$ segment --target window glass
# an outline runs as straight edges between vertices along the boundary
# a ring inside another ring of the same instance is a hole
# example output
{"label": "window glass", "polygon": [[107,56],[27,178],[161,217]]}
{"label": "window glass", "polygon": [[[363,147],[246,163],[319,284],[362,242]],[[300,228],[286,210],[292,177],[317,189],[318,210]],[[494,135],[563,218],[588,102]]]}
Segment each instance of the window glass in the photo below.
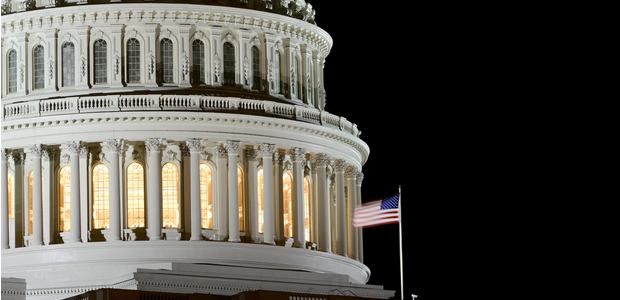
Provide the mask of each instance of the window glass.
{"label": "window glass", "polygon": [[200,166],[200,181],[201,203],[201,224],[202,228],[213,228],[213,213],[212,190],[212,174],[211,169],[208,164],[202,163]]}
{"label": "window glass", "polygon": [[179,209],[178,174],[178,170],[176,165],[172,163],[166,163],[162,169],[162,198],[163,220],[163,227],[172,228],[178,228],[179,224]]}
{"label": "window glass", "polygon": [[224,50],[224,85],[235,86],[235,60],[234,47],[229,41],[223,44]]}
{"label": "window glass", "polygon": [[17,90],[17,54],[15,50],[10,50],[7,55],[8,61],[8,75],[7,73],[8,81],[8,94],[15,93]]}
{"label": "window glass", "polygon": [[244,228],[244,205],[243,188],[244,187],[243,180],[243,174],[242,170],[239,166],[238,169],[238,185],[239,207],[239,227],[241,232],[245,231]]}
{"label": "window glass", "polygon": [[134,162],[127,167],[127,223],[129,228],[145,227],[145,218],[144,195],[144,169],[141,164]]}
{"label": "window glass", "polygon": [[258,199],[258,232],[263,233],[264,231],[264,207],[263,203],[264,199],[263,195],[264,182],[263,169],[262,169],[260,170],[259,170],[257,175]]}
{"label": "window glass", "polygon": [[94,84],[107,84],[107,45],[106,41],[102,39],[97,39],[94,44],[94,71],[95,75]]}
{"label": "window glass", "polygon": [[163,38],[160,43],[161,60],[162,72],[162,81],[165,83],[170,83],[174,82],[174,66],[173,59],[174,61],[173,54],[173,41],[167,38]]}
{"label": "window glass", "polygon": [[253,84],[252,88],[258,90],[260,89],[260,79],[261,81],[260,74],[261,76],[260,67],[260,54],[259,50],[257,46],[253,46],[252,49],[252,62],[253,80]]}
{"label": "window glass", "polygon": [[60,170],[59,183],[59,201],[60,223],[60,232],[70,231],[70,227],[71,223],[70,221],[71,209],[71,170],[69,166],[65,166]]}
{"label": "window glass", "polygon": [[33,90],[43,89],[45,87],[44,80],[45,75],[44,58],[44,47],[41,45],[36,45],[33,50]]}
{"label": "window glass", "polygon": [[63,86],[75,86],[75,48],[73,43],[69,42],[64,42],[62,49],[63,66],[62,64],[62,78]]}
{"label": "window glass", "polygon": [[305,239],[306,241],[310,241],[310,201],[311,203],[310,196],[310,182],[308,178],[304,178],[304,219]]}
{"label": "window glass", "polygon": [[8,196],[8,218],[10,219],[14,219],[14,191],[15,193],[14,179],[13,174],[9,173],[7,174],[8,190],[7,188]]}
{"label": "window glass", "polygon": [[103,164],[98,164],[93,169],[93,173],[92,177],[93,183],[93,229],[105,229],[109,228],[109,200],[110,196],[109,181],[109,168]]}
{"label": "window glass", "polygon": [[281,68],[280,53],[277,49],[275,52],[275,76],[274,81],[275,85],[274,88],[277,93],[281,93],[281,87],[280,89],[281,83]]}
{"label": "window glass", "polygon": [[130,38],[127,42],[127,83],[140,83],[140,44],[138,40],[134,38]]}
{"label": "window glass", "polygon": [[192,44],[193,56],[193,83],[205,83],[205,46],[203,40],[195,40]]}
{"label": "window glass", "polygon": [[293,233],[292,226],[293,228],[292,205],[292,178],[290,174],[286,173],[283,176],[283,208],[284,230],[284,235],[288,237],[293,237]]}

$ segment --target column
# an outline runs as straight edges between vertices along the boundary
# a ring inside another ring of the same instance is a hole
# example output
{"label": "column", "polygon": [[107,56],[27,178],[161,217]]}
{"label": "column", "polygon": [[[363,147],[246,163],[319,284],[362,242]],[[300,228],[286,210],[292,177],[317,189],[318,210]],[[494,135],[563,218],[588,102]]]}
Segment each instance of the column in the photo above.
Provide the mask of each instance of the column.
{"label": "column", "polygon": [[192,49],[189,43],[189,36],[191,25],[187,24],[178,25],[180,36],[180,42],[181,44],[179,60],[180,58],[179,66],[180,64],[179,72],[180,70],[179,78],[181,79],[179,85],[181,87],[191,87],[190,80],[190,54]]}
{"label": "column", "polygon": [[217,145],[215,149],[215,155],[217,158],[217,168],[216,170],[217,178],[216,182],[217,186],[217,200],[213,202],[217,204],[217,209],[213,210],[216,212],[216,217],[215,221],[217,225],[218,234],[216,239],[219,241],[225,240],[228,234],[228,195],[227,160],[227,152],[223,145]]}
{"label": "column", "polygon": [[[357,187],[357,206],[361,206],[362,199],[361,194],[361,188],[362,182],[364,177],[363,172],[360,171],[357,175],[356,185]],[[357,229],[358,235],[358,260],[363,263],[363,233],[362,228],[358,228],[360,229]]]}
{"label": "column", "polygon": [[119,153],[123,146],[122,139],[109,139],[106,141],[109,152],[109,161],[110,165],[109,172],[109,187],[110,197],[109,195],[110,203],[109,212],[111,241],[121,241],[121,208],[120,185]]}
{"label": "column", "polygon": [[319,71],[321,67],[319,60],[320,55],[321,55],[319,51],[313,50],[312,53],[313,69],[313,73],[312,75],[314,79],[312,83],[312,98],[313,104],[312,104],[315,108],[320,109],[320,107],[318,97],[318,84],[319,86],[321,80],[319,76]]}
{"label": "column", "polygon": [[357,167],[350,165],[345,168],[345,175],[347,182],[347,204],[346,202],[347,210],[346,226],[347,228],[347,241],[348,257],[354,259],[358,259],[358,252],[357,254],[358,244],[357,229],[353,227],[353,215],[357,201],[356,193],[357,189],[356,180],[358,172]]}
{"label": "column", "polygon": [[259,243],[259,234],[258,230],[259,228],[258,224],[259,219],[258,204],[258,194],[257,173],[257,156],[259,152],[255,147],[246,150],[246,156],[248,164],[248,185],[249,192],[250,218],[251,225],[250,228],[251,238],[254,243]]}
{"label": "column", "polygon": [[0,174],[2,182],[1,181],[2,186],[1,201],[1,217],[2,221],[1,242],[0,249],[9,249],[9,228],[8,193],[8,178],[7,159],[11,152],[7,149],[2,149],[1,155],[0,166]]}
{"label": "column", "polygon": [[315,158],[317,167],[318,205],[318,222],[319,226],[318,245],[318,250],[331,253],[331,229],[330,206],[331,204],[329,200],[328,193],[326,167],[329,160],[328,154],[320,153]]}
{"label": "column", "polygon": [[53,183],[54,165],[54,161],[56,150],[48,148],[42,152],[43,164],[42,162],[43,176],[43,226],[43,244],[48,245],[54,241],[54,224],[53,203],[54,187]]}
{"label": "column", "polygon": [[337,254],[347,256],[347,233],[346,220],[345,189],[344,170],[345,172],[346,162],[341,159],[336,159],[333,166],[335,173],[335,190],[337,210],[337,241],[336,239],[337,247]]}
{"label": "column", "polygon": [[82,242],[81,237],[80,194],[80,175],[79,162],[80,142],[72,141],[67,143],[68,150],[70,155],[71,181],[71,226],[71,231],[70,242],[75,243]]}
{"label": "column", "polygon": [[31,155],[32,155],[33,177],[33,193],[32,197],[33,203],[33,236],[31,246],[39,246],[43,244],[43,231],[42,214],[43,216],[42,207],[42,182],[41,159],[42,149],[41,144],[35,144],[28,147]]}
{"label": "column", "polygon": [[79,210],[80,214],[81,234],[81,239],[83,243],[89,242],[89,224],[91,221],[89,217],[89,212],[91,208],[88,204],[89,204],[89,185],[90,185],[88,176],[90,171],[88,167],[92,165],[92,156],[89,152],[89,147],[85,146],[81,146],[79,153],[79,167],[80,169],[79,174],[79,178],[80,203],[82,203]]}
{"label": "column", "polygon": [[190,173],[191,207],[191,236],[190,241],[202,241],[201,210],[200,179],[200,151],[203,140],[195,138],[193,139],[188,139],[186,144],[190,151]]}
{"label": "column", "polygon": [[306,153],[305,149],[299,148],[294,148],[288,151],[292,159],[293,167],[293,224],[294,246],[301,248],[305,248],[305,220],[304,189],[303,181],[304,179],[304,169],[302,165]]}
{"label": "column", "polygon": [[226,148],[228,155],[228,186],[229,190],[228,197],[228,211],[229,237],[228,242],[240,242],[239,233],[239,197],[238,182],[237,159],[238,150],[240,146],[240,141],[234,141],[230,140],[226,142]]}
{"label": "column", "polygon": [[275,243],[274,238],[275,230],[274,226],[275,222],[274,200],[274,175],[272,163],[272,158],[276,148],[274,144],[268,144],[266,143],[261,145],[260,150],[263,160],[263,197],[264,237],[264,243],[274,245]]}
{"label": "column", "polygon": [[153,241],[162,240],[162,175],[161,160],[161,152],[164,148],[163,139],[159,138],[150,138],[145,143],[148,156],[148,184],[147,205],[148,209],[147,216],[147,231],[149,240]]}
{"label": "column", "polygon": [[275,233],[278,240],[284,240],[283,215],[283,172],[282,168],[284,155],[275,150],[273,157],[274,179],[274,207],[275,215],[274,219],[275,223]]}

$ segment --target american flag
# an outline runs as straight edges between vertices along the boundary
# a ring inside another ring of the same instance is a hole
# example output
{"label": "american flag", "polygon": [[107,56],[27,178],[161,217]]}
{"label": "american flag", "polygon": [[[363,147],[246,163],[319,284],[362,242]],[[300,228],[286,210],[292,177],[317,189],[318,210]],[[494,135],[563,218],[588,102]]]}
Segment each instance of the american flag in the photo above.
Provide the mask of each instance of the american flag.
{"label": "american flag", "polygon": [[353,219],[353,226],[357,228],[363,228],[399,222],[399,206],[400,194],[391,197],[373,201],[365,203],[361,206],[359,206],[355,209]]}

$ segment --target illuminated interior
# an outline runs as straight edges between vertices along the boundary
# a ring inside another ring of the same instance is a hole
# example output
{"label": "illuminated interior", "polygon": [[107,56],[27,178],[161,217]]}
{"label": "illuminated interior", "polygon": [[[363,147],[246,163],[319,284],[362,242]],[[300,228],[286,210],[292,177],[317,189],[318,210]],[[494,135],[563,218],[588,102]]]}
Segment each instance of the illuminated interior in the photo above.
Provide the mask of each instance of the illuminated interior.
{"label": "illuminated interior", "polygon": [[258,171],[257,178],[257,192],[258,212],[258,232],[263,234],[264,230],[264,218],[263,197],[263,186],[264,184],[263,169],[262,169]]}
{"label": "illuminated interior", "polygon": [[162,169],[162,197],[163,219],[163,227],[172,228],[178,228],[179,224],[179,209],[178,170],[176,165],[172,163],[166,163]]}
{"label": "illuminated interior", "polygon": [[213,228],[213,218],[212,185],[212,172],[210,167],[207,164],[203,163],[200,166],[200,183],[201,205],[201,224],[202,228]]}
{"label": "illuminated interior", "polygon": [[64,166],[60,171],[59,197],[60,225],[60,232],[70,231],[71,227],[70,217],[71,213],[71,168],[68,166]]}
{"label": "illuminated interior", "polygon": [[109,228],[109,208],[110,204],[109,201],[110,197],[109,180],[109,168],[103,164],[97,164],[93,169],[93,219],[93,229],[104,229]]}
{"label": "illuminated interior", "polygon": [[308,178],[304,178],[304,217],[305,239],[306,241],[310,241],[310,182]]}
{"label": "illuminated interior", "polygon": [[129,165],[127,169],[127,223],[129,228],[145,227],[144,185],[144,169],[141,164],[134,162]]}
{"label": "illuminated interior", "polygon": [[284,235],[288,237],[293,237],[292,222],[293,222],[292,215],[292,176],[288,173],[283,174],[283,208],[284,230]]}

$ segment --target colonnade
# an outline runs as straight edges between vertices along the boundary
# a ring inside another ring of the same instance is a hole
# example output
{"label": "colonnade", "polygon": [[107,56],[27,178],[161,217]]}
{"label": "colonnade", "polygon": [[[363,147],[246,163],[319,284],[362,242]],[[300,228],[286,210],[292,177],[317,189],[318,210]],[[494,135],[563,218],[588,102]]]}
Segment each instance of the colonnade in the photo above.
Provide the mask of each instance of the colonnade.
{"label": "colonnade", "polygon": [[[72,141],[59,145],[31,145],[22,149],[3,149],[1,158],[2,192],[2,249],[12,248],[9,236],[15,237],[14,247],[33,247],[58,243],[84,243],[98,241],[112,242],[136,240],[140,230],[145,230],[149,241],[166,240],[249,242],[306,248],[343,255],[361,261],[363,256],[361,230],[352,227],[352,214],[356,205],[361,204],[361,184],[364,176],[357,167],[325,153],[309,153],[303,148],[279,148],[274,144],[250,144],[232,140],[216,142],[193,138],[182,141],[173,141],[160,138],[151,138],[144,141],[131,141],[120,139],[109,139],[100,143],[86,143]],[[145,227],[133,228],[128,225],[127,165],[134,162],[144,165],[144,185]],[[177,228],[164,227],[162,211],[162,165],[173,162],[178,168],[179,221]],[[93,182],[93,166],[104,163],[109,170],[108,184],[109,198],[109,225],[99,231],[93,225],[95,186]],[[211,188],[213,195],[213,228],[204,228],[202,221],[200,164],[207,164],[213,169]],[[70,166],[70,204],[70,232],[60,232],[60,188],[59,170],[64,166]],[[291,204],[292,238],[284,234],[285,214],[283,176],[286,172],[292,177]],[[262,187],[257,181],[257,171],[262,168]],[[243,172],[243,185],[238,185],[239,172]],[[103,239],[95,238],[96,234],[104,235]],[[260,221],[262,226],[262,233],[258,231]],[[304,189],[305,179],[310,183]],[[9,217],[14,223],[9,227]]]}

